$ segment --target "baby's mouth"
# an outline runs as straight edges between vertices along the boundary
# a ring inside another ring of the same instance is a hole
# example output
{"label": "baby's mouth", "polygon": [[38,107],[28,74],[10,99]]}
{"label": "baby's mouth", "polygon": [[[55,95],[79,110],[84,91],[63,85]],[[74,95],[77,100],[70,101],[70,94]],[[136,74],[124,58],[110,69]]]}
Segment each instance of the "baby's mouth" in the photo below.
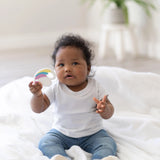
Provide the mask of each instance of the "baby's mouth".
{"label": "baby's mouth", "polygon": [[73,78],[73,76],[69,74],[64,77],[67,79]]}

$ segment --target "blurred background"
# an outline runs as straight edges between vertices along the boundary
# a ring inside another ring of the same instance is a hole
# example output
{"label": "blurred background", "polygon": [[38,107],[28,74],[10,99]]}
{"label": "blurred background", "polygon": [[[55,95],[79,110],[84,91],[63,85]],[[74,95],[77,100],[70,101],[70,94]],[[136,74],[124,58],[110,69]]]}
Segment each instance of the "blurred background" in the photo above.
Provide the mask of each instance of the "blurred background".
{"label": "blurred background", "polygon": [[[81,0],[15,0],[0,0],[0,69],[1,73],[0,80],[0,87],[11,81],[24,76],[33,76],[38,69],[45,67],[52,67],[52,62],[50,57],[54,48],[54,43],[57,39],[60,36],[64,33],[74,33],[79,34],[90,41],[94,43],[95,59],[92,65],[99,65],[116,66],[136,71],[160,73],[160,20],[160,4],[159,0],[149,0],[156,6],[156,10],[151,11],[152,16],[148,17],[142,8],[131,1],[126,5],[128,6],[130,25],[134,26],[135,42],[137,45],[137,53],[135,53],[130,38],[128,34],[123,35],[125,38],[124,44],[125,48],[125,52],[124,59],[121,61],[117,60],[115,53],[116,46],[114,43],[113,36],[116,36],[116,32],[111,38],[110,43],[103,58],[99,58],[99,47],[101,44],[102,26],[106,23],[105,20],[106,16],[102,12],[103,6],[100,0],[95,2],[93,6],[89,6],[87,2],[83,4]],[[136,54],[136,57],[132,56]],[[118,43],[121,44],[120,40]]]}

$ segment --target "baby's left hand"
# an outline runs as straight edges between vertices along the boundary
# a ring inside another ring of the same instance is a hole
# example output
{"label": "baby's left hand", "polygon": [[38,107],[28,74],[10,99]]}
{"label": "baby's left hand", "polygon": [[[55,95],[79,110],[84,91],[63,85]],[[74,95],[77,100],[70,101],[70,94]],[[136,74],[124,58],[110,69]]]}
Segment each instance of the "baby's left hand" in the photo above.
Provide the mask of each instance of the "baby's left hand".
{"label": "baby's left hand", "polygon": [[106,106],[107,105],[106,101],[108,96],[106,95],[105,95],[102,100],[99,100],[94,97],[93,99],[96,103],[97,104],[96,111],[96,112],[101,114],[101,113],[105,112]]}

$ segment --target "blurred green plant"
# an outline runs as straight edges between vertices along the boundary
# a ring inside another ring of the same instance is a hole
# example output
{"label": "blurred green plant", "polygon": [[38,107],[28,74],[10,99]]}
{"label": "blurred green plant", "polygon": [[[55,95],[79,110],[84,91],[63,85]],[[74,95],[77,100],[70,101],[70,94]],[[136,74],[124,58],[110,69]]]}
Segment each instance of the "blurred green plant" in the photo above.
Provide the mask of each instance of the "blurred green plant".
{"label": "blurred green plant", "polygon": [[[122,9],[124,15],[125,23],[128,24],[129,24],[129,20],[128,9],[127,2],[132,1],[133,1],[143,8],[145,12],[147,15],[147,16],[151,17],[151,12],[152,8],[154,10],[156,9],[155,5],[151,2],[143,0],[101,0],[104,5],[104,10],[108,8],[110,5],[114,3],[118,9],[119,8]],[[90,6],[93,6],[97,0],[80,0],[83,2],[81,3],[86,3],[88,2]]]}

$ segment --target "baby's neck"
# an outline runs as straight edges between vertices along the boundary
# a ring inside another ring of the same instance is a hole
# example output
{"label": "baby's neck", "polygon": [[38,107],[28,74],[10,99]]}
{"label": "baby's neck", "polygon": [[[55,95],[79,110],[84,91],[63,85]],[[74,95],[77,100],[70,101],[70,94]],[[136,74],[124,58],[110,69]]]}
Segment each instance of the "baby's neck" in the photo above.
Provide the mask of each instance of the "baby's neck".
{"label": "baby's neck", "polygon": [[88,80],[86,80],[86,81],[78,85],[74,86],[67,86],[68,88],[75,92],[81,91],[82,90],[87,86],[88,82]]}

